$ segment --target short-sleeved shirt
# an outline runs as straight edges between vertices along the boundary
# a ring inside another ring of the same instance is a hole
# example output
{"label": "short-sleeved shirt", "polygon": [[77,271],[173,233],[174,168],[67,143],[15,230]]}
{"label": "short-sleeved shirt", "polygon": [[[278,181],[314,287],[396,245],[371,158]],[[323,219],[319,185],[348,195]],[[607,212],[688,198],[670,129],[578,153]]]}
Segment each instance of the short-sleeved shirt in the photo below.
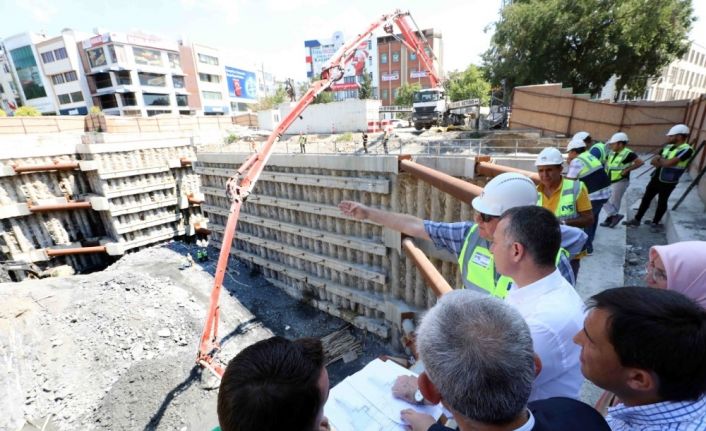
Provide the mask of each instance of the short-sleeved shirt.
{"label": "short-sleeved shirt", "polygon": [[[547,197],[543,190],[543,184],[539,184],[537,187],[538,192],[543,194],[542,202],[542,206],[553,213],[556,213],[556,209],[559,203],[562,190],[561,185],[555,189],[551,196]],[[592,207],[585,184],[581,183],[579,195],[576,204],[576,208],[577,212],[591,211]]]}
{"label": "short-sleeved shirt", "polygon": [[[578,179],[580,171],[584,168],[584,162],[576,156],[570,163],[566,175],[567,178],[574,179]],[[611,190],[610,186],[605,188],[589,194],[589,199],[592,201],[602,200],[605,199],[609,199],[611,195]]]}
{"label": "short-sleeved shirt", "polygon": [[[444,249],[448,251],[457,257],[459,256],[466,237],[471,228],[476,224],[472,222],[457,222],[453,223],[437,222],[425,220],[424,225],[425,230],[437,248]],[[581,229],[565,225],[561,225],[562,237],[561,247],[569,252],[569,258],[573,258],[581,253],[587,238],[585,232]],[[558,268],[561,274],[572,286],[575,285],[575,278],[568,259],[562,255]]]}

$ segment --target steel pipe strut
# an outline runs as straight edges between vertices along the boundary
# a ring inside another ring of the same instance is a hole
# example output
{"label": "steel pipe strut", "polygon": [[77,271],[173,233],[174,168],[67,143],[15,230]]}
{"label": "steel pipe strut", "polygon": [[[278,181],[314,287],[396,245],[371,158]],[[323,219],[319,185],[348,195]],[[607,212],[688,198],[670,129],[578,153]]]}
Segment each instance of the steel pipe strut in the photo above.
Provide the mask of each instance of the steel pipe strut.
{"label": "steel pipe strut", "polygon": [[411,174],[415,177],[426,182],[435,187],[451,195],[465,203],[470,205],[471,200],[483,192],[483,188],[468,182],[419,164],[407,159],[403,159],[399,160],[399,170]]}
{"label": "steel pipe strut", "polygon": [[536,172],[532,172],[517,168],[499,165],[489,162],[477,160],[475,169],[475,173],[483,176],[494,177],[503,173],[518,173],[529,177],[535,184],[539,184],[539,177]]}
{"label": "steel pipe strut", "polygon": [[452,288],[427,257],[414,243],[409,237],[402,240],[402,245],[406,255],[412,260],[417,268],[424,278],[428,286],[434,293],[438,297],[439,297],[453,290]]}
{"label": "steel pipe strut", "polygon": [[81,254],[100,253],[105,253],[107,250],[106,246],[92,246],[88,247],[67,248],[53,249],[45,249],[47,256],[51,257],[71,255]]}
{"label": "steel pipe strut", "polygon": [[69,202],[62,204],[35,205],[29,205],[28,207],[30,212],[35,213],[44,212],[65,210],[86,209],[90,209],[91,205],[90,201],[82,201],[78,202]]}
{"label": "steel pipe strut", "polygon": [[36,165],[14,165],[12,166],[16,174],[17,173],[36,172],[58,170],[73,170],[79,168],[79,162],[60,162],[56,161],[50,164]]}

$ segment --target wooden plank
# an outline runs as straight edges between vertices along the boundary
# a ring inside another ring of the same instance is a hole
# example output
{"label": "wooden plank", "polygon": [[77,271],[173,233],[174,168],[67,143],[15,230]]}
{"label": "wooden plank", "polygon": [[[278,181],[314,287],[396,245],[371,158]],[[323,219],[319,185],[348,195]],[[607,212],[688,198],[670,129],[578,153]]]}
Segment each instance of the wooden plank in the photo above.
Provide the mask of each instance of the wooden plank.
{"label": "wooden plank", "polygon": [[[389,180],[384,180],[368,178],[341,177],[318,175],[314,175],[274,172],[263,172],[260,176],[260,180],[274,182],[301,185],[336,188],[350,190],[355,190],[386,194],[390,192]],[[235,173],[235,169],[218,168],[195,166],[194,171],[199,174],[204,175],[212,175],[226,177],[230,177]]]}
{"label": "wooden plank", "polygon": [[[300,236],[314,239],[364,252],[382,256],[386,256],[386,248],[384,244],[376,242],[362,240],[356,237],[335,234],[319,230],[308,228],[298,225],[280,222],[281,221],[255,216],[241,212],[239,217],[241,221]],[[209,205],[202,205],[202,211],[207,213],[216,214],[227,218],[229,215],[229,211],[222,208]]]}

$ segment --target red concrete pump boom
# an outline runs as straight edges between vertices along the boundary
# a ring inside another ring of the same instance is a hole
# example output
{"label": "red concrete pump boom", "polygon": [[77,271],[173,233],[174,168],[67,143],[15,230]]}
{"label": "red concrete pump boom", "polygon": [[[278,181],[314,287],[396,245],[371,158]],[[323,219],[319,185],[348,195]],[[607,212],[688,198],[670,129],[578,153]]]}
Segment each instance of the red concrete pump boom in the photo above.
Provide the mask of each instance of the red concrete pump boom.
{"label": "red concrete pump boom", "polygon": [[[219,299],[241,207],[252,191],[271,155],[275,144],[292,124],[313,101],[316,96],[330,88],[333,83],[341,79],[344,75],[346,65],[351,61],[359,44],[372,36],[374,31],[382,26],[385,32],[391,34],[407,47],[416,53],[426,68],[433,86],[439,85],[440,79],[433,66],[433,60],[425,51],[423,45],[427,43],[420,30],[413,31],[407,20],[409,12],[396,11],[382,16],[367,27],[363,33],[344,45],[334,54],[329,63],[321,72],[321,80],[314,82],[291,111],[274,130],[260,150],[247,159],[226,183],[226,194],[231,203],[215,273],[205,325],[201,337],[196,362],[209,370],[219,377],[223,375],[223,368],[214,363],[214,355],[221,348],[218,341]],[[397,24],[403,38],[394,35],[393,24]]]}

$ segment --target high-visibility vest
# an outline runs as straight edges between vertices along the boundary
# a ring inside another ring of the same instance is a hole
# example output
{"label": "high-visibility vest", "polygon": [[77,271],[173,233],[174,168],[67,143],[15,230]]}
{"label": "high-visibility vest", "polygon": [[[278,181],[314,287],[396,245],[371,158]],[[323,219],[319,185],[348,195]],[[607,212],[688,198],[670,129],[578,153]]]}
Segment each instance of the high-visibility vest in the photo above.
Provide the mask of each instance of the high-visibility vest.
{"label": "high-visibility vest", "polygon": [[[677,183],[687,167],[689,160],[680,160],[678,164],[672,167],[660,167],[659,181],[666,183]],[[688,143],[684,142],[678,146],[668,145],[662,150],[661,157],[666,160],[672,159],[678,156],[679,153],[691,148]]]}
{"label": "high-visibility vest", "polygon": [[610,187],[610,180],[600,160],[591,154],[585,151],[576,157],[582,162],[583,166],[577,178],[585,184],[589,194],[605,189]]}
{"label": "high-visibility vest", "polygon": [[[560,221],[569,220],[578,217],[577,202],[581,189],[582,181],[571,180],[564,178],[562,180],[560,196],[559,202],[553,212]],[[543,206],[543,192],[538,192],[538,197],[537,206]]]}
{"label": "high-visibility vest", "polygon": [[[478,225],[474,224],[466,236],[465,240],[458,258],[464,288],[491,295],[502,299],[506,297],[511,284],[514,281],[509,277],[498,274],[494,265],[494,258],[489,249],[490,245],[489,241],[481,237],[479,232]],[[569,257],[568,251],[562,248],[557,252],[556,261],[556,265],[559,266],[562,256]]]}
{"label": "high-visibility vest", "polygon": [[598,149],[600,153],[600,157],[597,157],[601,163],[605,166],[606,164],[607,159],[609,151],[604,142],[598,141],[593,144],[589,150],[594,148]]}
{"label": "high-visibility vest", "polygon": [[631,166],[632,162],[626,163],[624,160],[632,151],[626,147],[622,149],[619,153],[613,153],[613,152],[609,155],[607,168],[611,183],[617,182],[623,179],[621,172],[625,169]]}

